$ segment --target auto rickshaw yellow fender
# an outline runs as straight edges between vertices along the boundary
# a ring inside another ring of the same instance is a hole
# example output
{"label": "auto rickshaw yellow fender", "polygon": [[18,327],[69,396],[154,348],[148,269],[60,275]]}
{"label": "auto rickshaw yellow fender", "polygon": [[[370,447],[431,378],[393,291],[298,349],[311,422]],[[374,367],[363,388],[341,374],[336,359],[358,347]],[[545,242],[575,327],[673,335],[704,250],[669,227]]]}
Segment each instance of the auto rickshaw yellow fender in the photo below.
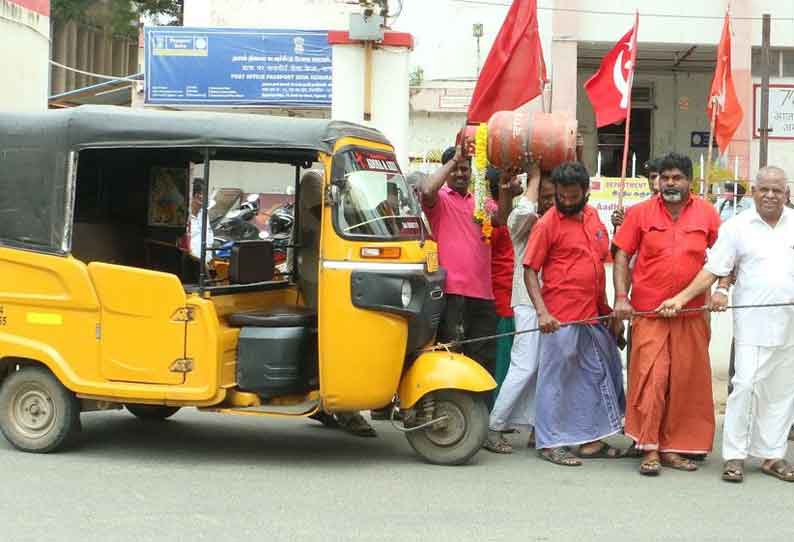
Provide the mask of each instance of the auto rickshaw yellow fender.
{"label": "auto rickshaw yellow fender", "polygon": [[442,389],[455,389],[476,392],[483,392],[495,389],[496,383],[490,374],[477,362],[461,354],[442,351],[426,352],[419,356],[402,378],[398,391],[401,408],[411,408],[420,398],[428,393]]}

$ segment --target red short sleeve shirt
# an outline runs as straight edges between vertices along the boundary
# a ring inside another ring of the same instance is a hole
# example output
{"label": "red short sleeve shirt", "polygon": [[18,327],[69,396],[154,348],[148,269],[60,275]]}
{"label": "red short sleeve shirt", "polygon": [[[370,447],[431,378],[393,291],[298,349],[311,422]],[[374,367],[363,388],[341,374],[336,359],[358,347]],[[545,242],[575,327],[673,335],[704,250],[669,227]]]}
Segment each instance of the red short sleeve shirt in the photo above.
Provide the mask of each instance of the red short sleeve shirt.
{"label": "red short sleeve shirt", "polygon": [[596,210],[590,206],[586,206],[581,216],[567,216],[555,209],[549,210],[533,228],[523,264],[542,274],[542,294],[544,302],[552,316],[563,322],[593,318],[610,312],[605,300],[605,275],[604,264],[609,252],[609,238],[606,228],[599,218]]}
{"label": "red short sleeve shirt", "polygon": [[[720,218],[713,206],[700,197],[692,196],[677,220],[673,220],[661,197],[657,195],[645,202],[632,206],[614,239],[615,245],[629,256],[638,255],[632,273],[631,301],[637,311],[653,311],[664,301],[675,295],[688,286],[704,265],[706,258],[706,251],[715,243],[720,224]],[[705,293],[691,300],[687,308],[702,307],[705,302]]]}

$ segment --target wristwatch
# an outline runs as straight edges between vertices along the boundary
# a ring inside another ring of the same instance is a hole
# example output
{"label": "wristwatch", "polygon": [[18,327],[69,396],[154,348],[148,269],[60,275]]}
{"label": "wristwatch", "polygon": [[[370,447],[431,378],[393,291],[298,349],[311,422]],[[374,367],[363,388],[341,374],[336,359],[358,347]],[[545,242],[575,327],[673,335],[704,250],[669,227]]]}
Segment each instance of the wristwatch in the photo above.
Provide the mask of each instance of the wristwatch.
{"label": "wristwatch", "polygon": [[715,293],[720,293],[726,296],[726,298],[729,294],[729,290],[727,288],[723,287],[719,287],[715,289]]}

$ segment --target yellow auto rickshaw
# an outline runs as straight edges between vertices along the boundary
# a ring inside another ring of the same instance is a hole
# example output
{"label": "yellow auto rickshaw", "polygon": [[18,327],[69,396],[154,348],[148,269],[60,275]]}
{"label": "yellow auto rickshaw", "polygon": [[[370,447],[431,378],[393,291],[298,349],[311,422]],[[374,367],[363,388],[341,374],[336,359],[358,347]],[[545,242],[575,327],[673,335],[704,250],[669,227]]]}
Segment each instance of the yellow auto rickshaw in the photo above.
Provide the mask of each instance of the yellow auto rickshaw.
{"label": "yellow auto rickshaw", "polygon": [[[496,386],[490,375],[475,362],[457,353],[430,351],[444,302],[444,275],[415,197],[404,180],[389,142],[377,130],[345,122],[260,115],[151,111],[85,106],[36,114],[0,113],[0,430],[17,449],[30,452],[49,452],[61,448],[80,427],[80,413],[124,407],[139,418],[165,419],[183,407],[233,415],[294,417],[392,407],[412,447],[427,461],[439,464],[464,464],[479,450],[487,434],[486,394]],[[286,270],[274,272],[272,244],[268,239],[235,242],[223,273],[215,274],[207,263],[216,249],[207,243],[209,198],[203,198],[200,257],[188,254],[182,243],[191,222],[189,185],[197,170],[206,188],[213,186],[213,172],[238,163],[286,167],[295,196],[295,223]]]}

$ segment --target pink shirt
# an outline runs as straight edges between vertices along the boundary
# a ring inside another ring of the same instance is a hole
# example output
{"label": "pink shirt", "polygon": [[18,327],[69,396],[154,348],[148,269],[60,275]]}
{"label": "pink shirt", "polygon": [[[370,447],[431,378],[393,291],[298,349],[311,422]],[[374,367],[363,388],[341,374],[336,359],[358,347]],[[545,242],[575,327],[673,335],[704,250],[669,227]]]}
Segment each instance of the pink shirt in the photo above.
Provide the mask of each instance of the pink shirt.
{"label": "pink shirt", "polygon": [[439,262],[447,273],[445,293],[483,299],[494,299],[491,280],[491,247],[483,240],[481,226],[473,220],[474,204],[474,197],[470,192],[464,197],[445,185],[438,191],[438,199],[433,207],[424,206],[424,210],[430,222],[434,238],[438,244]]}

